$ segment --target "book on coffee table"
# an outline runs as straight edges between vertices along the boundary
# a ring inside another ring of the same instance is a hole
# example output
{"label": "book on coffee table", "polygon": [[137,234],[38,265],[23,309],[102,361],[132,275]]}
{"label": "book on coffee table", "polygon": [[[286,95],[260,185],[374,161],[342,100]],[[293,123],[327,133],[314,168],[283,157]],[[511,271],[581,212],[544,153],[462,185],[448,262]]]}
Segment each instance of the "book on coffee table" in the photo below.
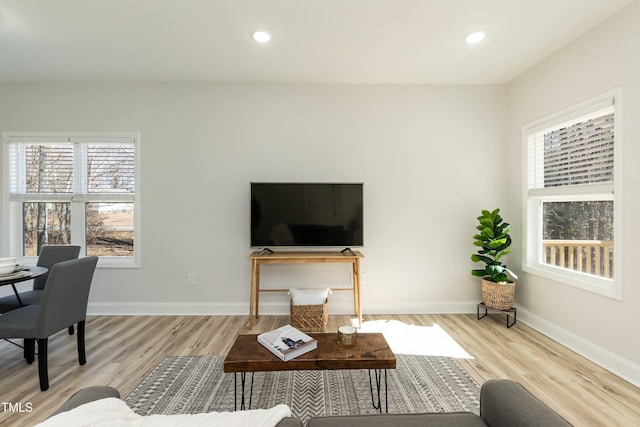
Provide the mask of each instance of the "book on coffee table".
{"label": "book on coffee table", "polygon": [[257,335],[257,341],[279,358],[285,362],[317,348],[317,341],[313,338],[290,325],[286,325],[277,329]]}

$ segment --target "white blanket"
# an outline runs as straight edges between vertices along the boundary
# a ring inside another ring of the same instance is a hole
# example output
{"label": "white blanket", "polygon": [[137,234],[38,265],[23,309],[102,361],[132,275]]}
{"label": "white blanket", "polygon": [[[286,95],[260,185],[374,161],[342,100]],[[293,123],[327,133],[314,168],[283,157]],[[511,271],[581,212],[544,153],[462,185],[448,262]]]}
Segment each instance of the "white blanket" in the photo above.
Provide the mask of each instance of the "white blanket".
{"label": "white blanket", "polygon": [[81,405],[69,411],[58,414],[37,425],[37,427],[71,427],[82,426],[109,427],[113,426],[134,427],[181,427],[204,426],[273,427],[282,419],[291,415],[290,409],[287,405],[281,404],[269,409],[260,409],[232,412],[216,412],[193,414],[159,415],[142,416],[137,414],[126,405],[121,399],[113,398],[106,398]]}

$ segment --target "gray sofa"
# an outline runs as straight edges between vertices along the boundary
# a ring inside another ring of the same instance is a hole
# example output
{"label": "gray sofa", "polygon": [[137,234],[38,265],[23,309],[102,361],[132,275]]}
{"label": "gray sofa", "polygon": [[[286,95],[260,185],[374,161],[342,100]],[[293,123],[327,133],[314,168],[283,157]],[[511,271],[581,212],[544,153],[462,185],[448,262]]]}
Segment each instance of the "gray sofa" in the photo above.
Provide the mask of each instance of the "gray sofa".
{"label": "gray sofa", "polygon": [[[455,427],[470,426],[511,427],[565,427],[571,425],[517,382],[503,379],[486,381],[481,387],[480,402],[480,416],[467,412],[442,413],[399,414],[337,416],[315,417],[308,422],[307,427],[330,427],[341,426],[350,427],[451,426]],[[89,387],[79,391],[67,400],[54,414],[69,410],[84,403],[107,397],[120,397],[118,391],[110,387]],[[277,427],[301,427],[302,423],[297,418],[286,418],[279,423]]]}

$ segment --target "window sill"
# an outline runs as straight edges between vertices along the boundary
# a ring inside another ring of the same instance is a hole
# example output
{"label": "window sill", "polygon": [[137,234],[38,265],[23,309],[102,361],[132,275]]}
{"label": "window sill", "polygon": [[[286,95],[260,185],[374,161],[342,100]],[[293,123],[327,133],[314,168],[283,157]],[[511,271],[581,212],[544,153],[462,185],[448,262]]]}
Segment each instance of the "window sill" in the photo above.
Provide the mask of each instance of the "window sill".
{"label": "window sill", "polygon": [[590,275],[552,266],[538,264],[534,265],[525,265],[523,270],[528,273],[558,282],[559,283],[570,286],[603,296],[617,300],[622,300],[621,280],[601,278]]}
{"label": "window sill", "polygon": [[[136,269],[141,267],[139,261],[134,257],[104,257],[100,257],[96,268],[113,269]],[[30,266],[35,266],[37,262],[38,257],[23,257],[17,259],[17,263],[20,264]]]}
{"label": "window sill", "polygon": [[103,256],[99,258],[97,268],[114,269],[140,268],[140,262],[134,257],[113,257]]}

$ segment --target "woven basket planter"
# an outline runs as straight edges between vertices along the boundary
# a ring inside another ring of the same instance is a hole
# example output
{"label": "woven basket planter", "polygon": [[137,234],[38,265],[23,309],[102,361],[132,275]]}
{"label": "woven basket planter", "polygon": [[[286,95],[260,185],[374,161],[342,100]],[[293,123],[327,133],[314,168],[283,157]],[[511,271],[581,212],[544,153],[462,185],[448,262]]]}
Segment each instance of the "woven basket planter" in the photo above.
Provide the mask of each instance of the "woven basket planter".
{"label": "woven basket planter", "polygon": [[499,310],[507,310],[514,306],[515,288],[515,282],[508,282],[498,283],[482,279],[482,301],[487,307]]}
{"label": "woven basket planter", "polygon": [[290,302],[291,324],[292,326],[304,332],[324,332],[328,321],[328,305],[326,300],[324,304],[310,305],[294,305]]}

